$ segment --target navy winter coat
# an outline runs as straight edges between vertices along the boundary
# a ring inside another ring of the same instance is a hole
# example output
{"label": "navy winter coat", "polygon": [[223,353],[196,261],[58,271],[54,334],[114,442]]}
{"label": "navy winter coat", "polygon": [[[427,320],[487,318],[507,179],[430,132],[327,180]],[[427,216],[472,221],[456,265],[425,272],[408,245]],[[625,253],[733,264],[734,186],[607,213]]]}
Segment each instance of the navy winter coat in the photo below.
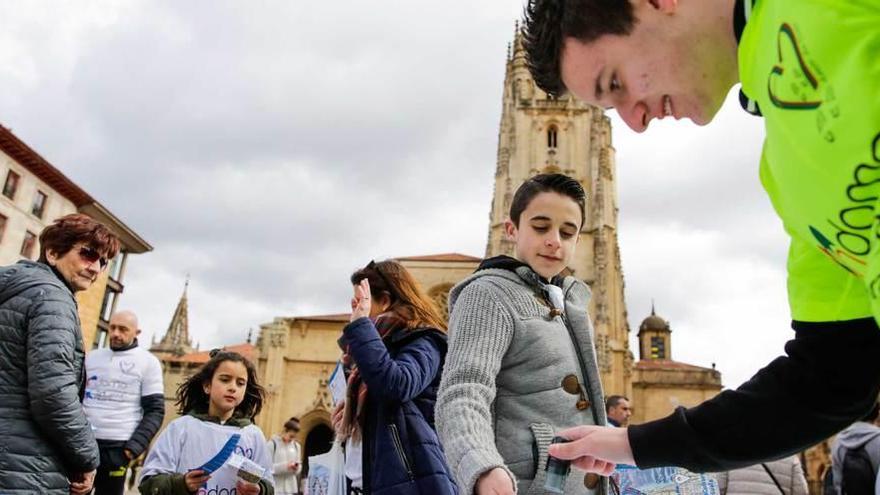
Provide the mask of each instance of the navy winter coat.
{"label": "navy winter coat", "polygon": [[98,466],[99,456],[98,446],[82,408],[81,401],[85,381],[84,360],[85,355],[76,302],[70,289],[46,264],[28,261],[21,261],[14,265],[0,268],[0,492],[4,495],[69,495],[68,477],[75,473],[89,472]]}
{"label": "navy winter coat", "polygon": [[363,472],[365,492],[375,495],[421,494],[442,495],[458,493],[434,427],[434,409],[447,347],[445,334],[435,329],[397,330],[386,336],[384,343],[371,320],[364,317],[354,321],[345,327],[342,340],[359,369],[368,390],[363,438]]}

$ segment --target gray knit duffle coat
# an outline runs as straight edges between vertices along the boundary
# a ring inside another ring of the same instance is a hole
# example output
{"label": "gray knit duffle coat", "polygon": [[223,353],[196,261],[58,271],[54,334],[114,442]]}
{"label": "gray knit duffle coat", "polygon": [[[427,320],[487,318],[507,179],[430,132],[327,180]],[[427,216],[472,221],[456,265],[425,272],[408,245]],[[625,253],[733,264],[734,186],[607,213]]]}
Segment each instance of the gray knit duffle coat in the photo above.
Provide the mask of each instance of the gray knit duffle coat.
{"label": "gray knit duffle coat", "polygon": [[0,491],[3,495],[46,494],[68,495],[69,491],[69,474],[93,471],[98,465],[99,453],[96,441],[82,409],[81,398],[84,382],[84,349],[76,303],[72,292],[50,267],[42,263],[22,261],[14,265],[0,268]]}
{"label": "gray knit duffle coat", "polygon": [[[450,294],[449,348],[436,408],[437,429],[451,467],[462,493],[472,493],[479,476],[496,467],[504,468],[515,481],[518,493],[543,494],[548,447],[557,430],[585,424],[605,425],[606,419],[594,344],[593,328],[587,313],[590,292],[585,283],[572,277],[565,277],[560,284],[564,297],[564,308],[553,308],[546,286],[528,266],[523,265],[513,269],[483,268],[453,288]],[[605,493],[608,483],[604,479],[591,490],[586,487],[583,472],[573,470],[565,486],[565,494]],[[572,383],[575,379],[579,391],[572,393]]]}

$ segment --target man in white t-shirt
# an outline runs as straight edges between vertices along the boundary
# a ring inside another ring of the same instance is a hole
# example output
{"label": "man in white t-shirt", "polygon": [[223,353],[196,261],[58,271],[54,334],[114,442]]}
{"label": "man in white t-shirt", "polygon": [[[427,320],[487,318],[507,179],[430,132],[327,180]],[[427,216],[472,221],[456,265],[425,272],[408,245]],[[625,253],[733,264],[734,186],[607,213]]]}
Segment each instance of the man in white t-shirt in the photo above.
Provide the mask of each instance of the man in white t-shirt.
{"label": "man in white t-shirt", "polygon": [[87,382],[83,407],[94,431],[100,451],[100,461],[94,485],[96,495],[123,495],[125,477],[130,461],[144,452],[162,424],[164,416],[164,396],[162,370],[159,360],[143,348],[139,347],[137,337],[140,333],[136,315],[129,311],[121,311],[111,315],[109,337],[110,347],[91,351],[85,359]]}

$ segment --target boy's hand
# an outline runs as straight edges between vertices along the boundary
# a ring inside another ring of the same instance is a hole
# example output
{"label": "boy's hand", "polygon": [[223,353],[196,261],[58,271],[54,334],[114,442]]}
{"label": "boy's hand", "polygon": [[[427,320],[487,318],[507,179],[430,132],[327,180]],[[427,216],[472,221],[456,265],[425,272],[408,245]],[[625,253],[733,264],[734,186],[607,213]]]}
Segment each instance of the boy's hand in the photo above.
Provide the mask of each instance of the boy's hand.
{"label": "boy's hand", "polygon": [[513,495],[515,492],[512,479],[508,473],[503,468],[495,468],[482,474],[478,480],[475,489],[476,495]]}
{"label": "boy's hand", "polygon": [[628,437],[626,428],[614,428],[603,426],[580,426],[556,432],[558,435],[570,440],[570,442],[554,444],[549,447],[549,455],[560,459],[572,461],[572,465],[582,470],[608,476],[614,469],[616,464],[624,464],[635,465]]}
{"label": "boy's hand", "polygon": [[354,288],[354,296],[351,301],[352,312],[350,322],[362,317],[369,317],[371,306],[369,281],[365,278],[358,283]]}
{"label": "boy's hand", "polygon": [[254,483],[239,479],[236,484],[236,493],[239,495],[259,495],[261,490],[259,485]]}
{"label": "boy's hand", "polygon": [[184,480],[188,491],[192,493],[197,492],[200,487],[210,479],[211,475],[203,470],[195,470],[185,473]]}

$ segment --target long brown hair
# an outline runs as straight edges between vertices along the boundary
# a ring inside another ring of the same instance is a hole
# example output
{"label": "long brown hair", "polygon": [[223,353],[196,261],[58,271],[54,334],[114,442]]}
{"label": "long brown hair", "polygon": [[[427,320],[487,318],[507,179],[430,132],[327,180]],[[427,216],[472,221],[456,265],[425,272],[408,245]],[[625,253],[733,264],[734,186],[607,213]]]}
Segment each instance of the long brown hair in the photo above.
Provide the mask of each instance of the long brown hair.
{"label": "long brown hair", "polygon": [[246,358],[237,352],[215,349],[210,352],[211,359],[205,364],[193,375],[180,384],[177,391],[177,404],[179,414],[184,415],[191,411],[199,413],[207,413],[209,405],[209,397],[204,390],[204,386],[212,381],[215,373],[221,363],[226,361],[239,362],[243,364],[247,371],[248,378],[243,400],[235,409],[233,415],[237,417],[252,419],[260,412],[266,391],[257,381],[256,367]]}
{"label": "long brown hair", "polygon": [[370,286],[371,295],[374,300],[380,295],[384,295],[389,298],[391,302],[389,310],[406,322],[407,329],[430,327],[446,332],[446,325],[435,303],[427,296],[418,283],[406,268],[395,260],[385,260],[378,262],[372,261],[365,267],[354,272],[350,278],[352,285],[357,285],[362,279],[368,279]]}

